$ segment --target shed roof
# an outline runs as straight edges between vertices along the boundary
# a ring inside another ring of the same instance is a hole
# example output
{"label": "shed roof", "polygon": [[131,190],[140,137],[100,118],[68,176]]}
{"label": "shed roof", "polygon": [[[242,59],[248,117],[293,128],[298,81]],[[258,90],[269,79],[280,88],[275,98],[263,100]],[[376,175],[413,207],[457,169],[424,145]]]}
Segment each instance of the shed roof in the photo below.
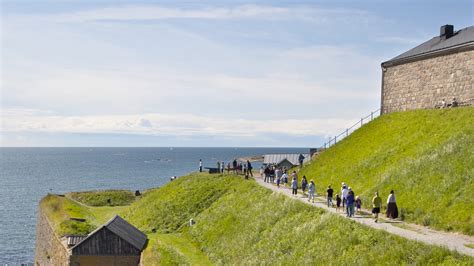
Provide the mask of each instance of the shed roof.
{"label": "shed roof", "polygon": [[281,163],[285,159],[289,161],[291,164],[295,165],[299,165],[299,161],[298,159],[300,155],[302,155],[305,157],[304,162],[308,161],[310,159],[310,155],[309,154],[266,154],[265,156],[264,154],[264,159],[263,164],[277,164]]}
{"label": "shed roof", "polygon": [[395,57],[388,61],[382,63],[382,66],[386,66],[393,65],[405,62],[406,60],[413,59],[422,58],[425,56],[436,54],[439,52],[444,52],[448,50],[457,48],[465,46],[470,46],[474,45],[474,26],[471,26],[454,32],[453,36],[447,38],[440,36],[436,36],[429,40],[399,55]]}
{"label": "shed roof", "polygon": [[72,248],[73,249],[81,243],[85,241],[92,236],[101,229],[105,227],[121,238],[129,243],[139,250],[143,250],[147,240],[147,236],[142,232],[122,218],[117,215],[111,219],[106,223],[94,231],[90,233],[87,237],[83,239]]}

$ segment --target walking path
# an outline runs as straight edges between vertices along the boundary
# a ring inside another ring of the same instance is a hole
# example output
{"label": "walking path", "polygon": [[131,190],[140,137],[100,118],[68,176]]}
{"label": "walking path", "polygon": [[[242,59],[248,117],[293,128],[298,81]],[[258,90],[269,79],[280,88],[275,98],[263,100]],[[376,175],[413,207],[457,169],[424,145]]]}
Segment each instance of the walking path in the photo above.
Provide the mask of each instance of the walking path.
{"label": "walking path", "polygon": [[279,188],[275,185],[269,183],[265,183],[262,178],[256,176],[255,180],[259,184],[276,192],[281,193],[287,196],[301,201],[307,204],[318,207],[335,214],[345,217],[359,223],[369,226],[376,229],[383,230],[396,235],[412,240],[416,240],[427,244],[440,246],[470,256],[474,256],[474,248],[467,247],[468,244],[473,245],[474,243],[474,237],[453,233],[444,232],[432,230],[425,227],[396,220],[390,221],[379,218],[379,222],[375,223],[371,215],[366,214],[356,215],[352,218],[348,218],[344,212],[336,212],[336,208],[328,207],[325,199],[318,197],[314,203],[308,202],[307,197],[303,197],[300,193],[296,196],[291,195],[291,190],[282,186]]}

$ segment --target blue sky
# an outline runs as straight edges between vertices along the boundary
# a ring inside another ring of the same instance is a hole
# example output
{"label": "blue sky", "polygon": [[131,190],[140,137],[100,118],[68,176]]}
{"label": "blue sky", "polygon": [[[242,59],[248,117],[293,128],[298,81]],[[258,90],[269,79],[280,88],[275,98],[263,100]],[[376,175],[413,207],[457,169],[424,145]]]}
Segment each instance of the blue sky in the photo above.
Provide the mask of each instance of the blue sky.
{"label": "blue sky", "polygon": [[312,147],[318,145],[380,106],[381,63],[437,35],[442,24],[453,24],[457,30],[474,24],[474,1],[324,1],[20,1],[2,1],[1,38],[1,146],[297,146]]}

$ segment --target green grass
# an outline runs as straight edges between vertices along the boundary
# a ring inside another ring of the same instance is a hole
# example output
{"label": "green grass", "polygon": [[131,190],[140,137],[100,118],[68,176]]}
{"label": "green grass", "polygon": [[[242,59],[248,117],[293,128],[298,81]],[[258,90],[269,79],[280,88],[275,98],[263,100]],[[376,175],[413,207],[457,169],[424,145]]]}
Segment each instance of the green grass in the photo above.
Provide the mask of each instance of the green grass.
{"label": "green grass", "polygon": [[452,109],[407,111],[385,115],[366,125],[323,153],[315,160],[300,171],[299,176],[305,175],[315,181],[318,193],[324,193],[327,185],[332,184],[338,193],[341,182],[345,182],[353,188],[356,194],[361,196],[364,204],[367,208],[374,192],[378,191],[383,197],[384,202],[390,190],[394,189],[399,207],[405,220],[447,231],[455,231],[474,236],[474,198],[471,193],[474,189],[474,107]]}
{"label": "green grass", "polygon": [[161,234],[156,233],[148,235],[149,241],[148,245],[143,255],[143,261],[144,265],[212,265],[212,262],[208,258],[190,238],[187,234]]}
{"label": "green grass", "polygon": [[125,190],[106,190],[104,191],[96,191],[76,192],[68,193],[67,196],[77,201],[89,206],[119,206],[130,205],[136,199],[135,195],[131,191]]}
{"label": "green grass", "polygon": [[[170,183],[158,189],[150,191],[129,206],[113,207],[88,207],[64,198],[61,199],[77,207],[79,212],[91,217],[91,223],[95,224],[98,220],[97,215],[111,215],[119,213],[132,224],[148,234],[149,242],[143,254],[144,265],[194,265],[227,264],[233,265],[262,264],[292,265],[307,264],[359,264],[363,265],[376,264],[443,264],[447,265],[474,264],[474,259],[439,247],[422,244],[367,227],[284,196],[262,187],[251,180],[245,180],[241,177],[223,175],[191,174]],[[191,227],[187,225],[191,217],[197,223]]]}
{"label": "green grass", "polygon": [[[97,226],[91,221],[95,219],[93,213],[81,205],[67,198],[51,194],[49,194],[40,201],[40,206],[44,211],[57,235],[62,236],[67,234],[80,235],[85,235],[94,230]],[[85,223],[69,219],[74,218],[86,219]]]}
{"label": "green grass", "polygon": [[190,218],[196,216],[215,202],[219,197],[225,193],[234,185],[238,183],[239,179],[233,176],[222,176],[214,175],[211,179],[208,175],[202,174],[196,174],[186,178],[179,178],[171,183],[155,191],[144,194],[142,199],[132,204],[125,213],[125,218],[129,220],[146,232],[151,232],[155,230],[160,233],[175,232],[190,220]]}

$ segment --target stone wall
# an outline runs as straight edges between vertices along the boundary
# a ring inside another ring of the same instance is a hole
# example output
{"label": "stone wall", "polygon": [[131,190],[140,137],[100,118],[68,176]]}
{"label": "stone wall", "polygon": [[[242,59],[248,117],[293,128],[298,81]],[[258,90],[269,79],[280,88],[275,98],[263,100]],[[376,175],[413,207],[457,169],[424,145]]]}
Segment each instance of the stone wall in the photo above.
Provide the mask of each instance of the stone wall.
{"label": "stone wall", "polygon": [[56,235],[49,221],[40,206],[38,213],[36,232],[35,255],[35,265],[69,265],[69,255],[67,249]]}
{"label": "stone wall", "polygon": [[449,103],[454,96],[460,102],[470,105],[474,105],[474,51],[470,50],[456,53],[398,65],[387,67],[383,75],[382,104],[382,113],[386,113],[416,109],[420,109],[435,108],[444,98]]}

